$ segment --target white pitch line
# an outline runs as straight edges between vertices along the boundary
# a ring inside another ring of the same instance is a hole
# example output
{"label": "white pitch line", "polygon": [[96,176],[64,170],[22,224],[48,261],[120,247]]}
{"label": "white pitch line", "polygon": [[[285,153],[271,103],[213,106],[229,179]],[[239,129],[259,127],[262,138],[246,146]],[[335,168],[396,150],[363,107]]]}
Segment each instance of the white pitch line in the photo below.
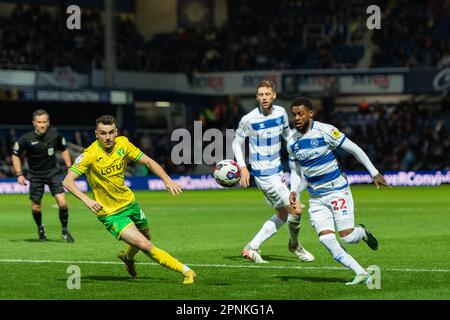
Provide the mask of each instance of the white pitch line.
{"label": "white pitch line", "polygon": [[[253,264],[245,265],[237,265],[215,264],[191,264],[187,263],[187,265],[194,267],[224,268],[243,268],[266,269],[284,269],[317,270],[346,270],[348,268],[327,266],[325,267],[303,266],[280,266],[258,265]],[[82,261],[48,260],[36,260],[14,259],[0,259],[0,263],[45,263],[68,264],[96,264],[121,265],[123,262],[103,261]],[[450,269],[422,269],[400,268],[386,268],[381,270],[399,272],[429,272],[446,273],[450,273]],[[159,265],[156,263],[136,262],[136,264],[143,265]]]}

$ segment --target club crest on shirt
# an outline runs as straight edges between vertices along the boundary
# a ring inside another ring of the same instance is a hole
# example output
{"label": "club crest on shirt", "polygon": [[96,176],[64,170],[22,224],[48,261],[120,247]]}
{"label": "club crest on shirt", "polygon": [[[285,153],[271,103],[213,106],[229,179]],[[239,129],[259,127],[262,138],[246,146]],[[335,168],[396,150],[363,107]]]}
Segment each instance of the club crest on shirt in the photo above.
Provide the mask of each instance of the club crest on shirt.
{"label": "club crest on shirt", "polygon": [[332,136],[336,139],[340,137],[341,135],[341,134],[337,129],[333,129],[333,131],[331,133]]}
{"label": "club crest on shirt", "polygon": [[316,138],[312,138],[314,139],[311,139],[311,146],[313,147],[317,147],[319,146],[319,142]]}
{"label": "club crest on shirt", "polygon": [[123,148],[119,148],[117,151],[117,152],[120,157],[124,156],[124,149]]}

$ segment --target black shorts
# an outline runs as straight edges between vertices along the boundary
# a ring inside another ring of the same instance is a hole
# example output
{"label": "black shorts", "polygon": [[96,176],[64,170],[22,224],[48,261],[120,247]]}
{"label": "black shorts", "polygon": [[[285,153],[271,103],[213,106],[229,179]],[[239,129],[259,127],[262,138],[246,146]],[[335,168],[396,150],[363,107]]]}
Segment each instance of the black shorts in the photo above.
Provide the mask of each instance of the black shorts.
{"label": "black shorts", "polygon": [[65,191],[62,184],[62,181],[59,175],[50,175],[46,177],[41,177],[35,176],[29,177],[30,184],[29,199],[35,202],[40,202],[43,196],[44,192],[44,188],[46,184],[48,185],[52,195],[53,196],[56,194],[64,193]]}

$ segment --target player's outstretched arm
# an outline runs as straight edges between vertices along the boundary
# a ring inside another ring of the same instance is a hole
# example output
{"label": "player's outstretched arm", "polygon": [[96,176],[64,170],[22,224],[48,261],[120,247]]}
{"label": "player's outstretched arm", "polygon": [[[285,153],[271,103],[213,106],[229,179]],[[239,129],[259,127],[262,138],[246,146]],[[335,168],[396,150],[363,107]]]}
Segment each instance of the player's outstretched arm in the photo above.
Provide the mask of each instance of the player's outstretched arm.
{"label": "player's outstretched arm", "polygon": [[179,185],[171,179],[161,166],[155,161],[146,155],[144,154],[137,162],[145,165],[156,175],[163,180],[164,183],[168,192],[173,195],[177,195],[182,193],[182,189],[180,185]]}
{"label": "player's outstretched arm", "polygon": [[96,201],[90,198],[84,193],[76,186],[75,181],[80,175],[70,170],[69,170],[64,180],[63,181],[63,186],[69,191],[76,197],[82,201],[92,212],[96,214],[102,209],[102,205]]}
{"label": "player's outstretched arm", "polygon": [[350,153],[362,164],[363,164],[370,173],[377,188],[377,189],[382,185],[390,187],[387,183],[382,175],[378,171],[374,166],[364,151],[360,147],[350,140],[351,139],[346,138],[341,147],[344,150]]}

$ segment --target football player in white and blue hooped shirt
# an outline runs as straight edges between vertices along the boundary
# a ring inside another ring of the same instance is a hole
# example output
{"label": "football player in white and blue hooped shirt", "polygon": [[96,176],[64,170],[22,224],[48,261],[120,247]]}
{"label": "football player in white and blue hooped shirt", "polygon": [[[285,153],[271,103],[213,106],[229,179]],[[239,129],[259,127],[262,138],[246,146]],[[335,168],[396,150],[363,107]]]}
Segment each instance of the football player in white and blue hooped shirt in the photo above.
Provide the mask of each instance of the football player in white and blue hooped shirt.
{"label": "football player in white and blue hooped shirt", "polygon": [[[384,178],[373,165],[363,150],[333,126],[313,120],[313,105],[309,99],[301,97],[293,101],[291,105],[291,111],[296,129],[290,137],[287,143],[287,148],[290,156],[296,159],[297,171],[301,176],[310,195],[309,206],[310,221],[318,234],[320,242],[327,248],[335,260],[355,272],[355,278],[346,285],[353,285],[371,281],[370,274],[349,254],[343,248],[336,239],[336,230],[344,243],[354,244],[364,240],[372,250],[377,250],[378,243],[375,237],[361,224],[355,227],[354,222],[354,205],[352,195],[347,181],[340,170],[334,152],[338,148],[351,153],[370,173],[376,186],[384,185],[389,187]],[[292,204],[296,204],[296,192],[291,192],[290,199]],[[302,187],[298,185],[293,187],[293,191],[301,191]]]}
{"label": "football player in white and blue hooped shirt", "polygon": [[262,244],[276,233],[278,229],[288,221],[289,239],[288,249],[296,255],[300,260],[309,262],[314,260],[314,256],[301,246],[298,240],[300,225],[301,206],[297,200],[291,207],[289,197],[290,193],[285,183],[280,159],[281,137],[287,140],[291,132],[285,108],[272,104],[276,97],[276,92],[272,82],[265,80],[258,84],[256,96],[259,106],[247,114],[243,116],[240,122],[232,145],[235,158],[241,169],[241,186],[245,188],[249,186],[250,173],[246,166],[242,148],[245,142],[245,138],[249,137],[251,172],[255,179],[257,186],[263,193],[268,204],[275,209],[275,215],[266,221],[258,233],[245,247],[242,252],[243,256],[257,263],[267,263],[261,256],[259,249]]}

